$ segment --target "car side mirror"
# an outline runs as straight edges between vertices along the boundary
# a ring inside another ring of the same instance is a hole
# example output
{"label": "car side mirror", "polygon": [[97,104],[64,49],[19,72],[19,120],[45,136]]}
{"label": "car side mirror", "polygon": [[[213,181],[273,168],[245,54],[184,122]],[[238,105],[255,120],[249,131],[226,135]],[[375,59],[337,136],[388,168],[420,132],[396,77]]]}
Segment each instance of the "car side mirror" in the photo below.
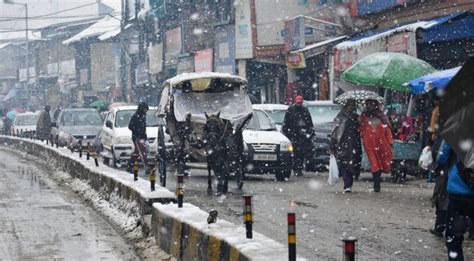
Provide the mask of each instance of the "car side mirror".
{"label": "car side mirror", "polygon": [[113,125],[111,121],[107,120],[106,123],[106,127],[111,128],[109,129],[113,129]]}

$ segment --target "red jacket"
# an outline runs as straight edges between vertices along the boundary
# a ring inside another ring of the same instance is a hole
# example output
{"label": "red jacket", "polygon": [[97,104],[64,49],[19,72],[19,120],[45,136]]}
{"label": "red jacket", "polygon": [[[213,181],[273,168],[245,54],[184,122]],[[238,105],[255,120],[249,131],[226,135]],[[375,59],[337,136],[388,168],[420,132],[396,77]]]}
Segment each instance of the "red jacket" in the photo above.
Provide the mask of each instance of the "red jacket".
{"label": "red jacket", "polygon": [[391,128],[388,124],[384,124],[378,117],[370,118],[363,113],[360,117],[360,131],[365,151],[367,154],[371,167],[371,172],[374,173],[381,170],[384,173],[391,173],[391,164],[393,157],[393,152],[392,147],[393,141]]}

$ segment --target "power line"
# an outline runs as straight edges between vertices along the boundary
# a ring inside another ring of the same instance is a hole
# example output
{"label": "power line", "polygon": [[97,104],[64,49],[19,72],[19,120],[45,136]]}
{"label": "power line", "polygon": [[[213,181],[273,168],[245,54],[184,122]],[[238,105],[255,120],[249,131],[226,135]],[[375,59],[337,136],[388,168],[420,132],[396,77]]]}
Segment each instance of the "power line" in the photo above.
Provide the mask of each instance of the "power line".
{"label": "power line", "polygon": [[[53,15],[70,11],[82,8],[88,6],[95,5],[98,3],[88,3],[90,4],[86,4],[63,10],[55,12],[42,15],[35,16],[31,16],[27,18],[29,19],[32,19],[45,17]],[[4,19],[0,20],[0,22],[17,20],[20,19],[26,19],[24,18],[12,18],[8,19]]]}

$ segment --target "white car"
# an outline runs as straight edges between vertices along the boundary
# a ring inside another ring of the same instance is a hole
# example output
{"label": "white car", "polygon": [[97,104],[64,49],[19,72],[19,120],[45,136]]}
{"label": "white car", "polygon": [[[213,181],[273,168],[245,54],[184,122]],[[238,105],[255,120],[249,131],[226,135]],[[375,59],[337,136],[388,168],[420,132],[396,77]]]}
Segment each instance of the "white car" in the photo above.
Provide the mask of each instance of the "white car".
{"label": "white car", "polygon": [[40,114],[39,113],[31,112],[24,112],[26,113],[21,113],[17,114],[15,118],[11,127],[12,134],[14,133],[15,135],[20,134],[27,135],[28,133],[32,133],[37,130],[36,129],[37,122]]}
{"label": "white car", "polygon": [[287,111],[289,106],[288,105],[280,104],[254,104],[252,108],[261,110],[265,111],[268,114],[275,124],[278,130],[281,131],[281,127],[283,123],[286,112]]}
{"label": "white car", "polygon": [[244,164],[246,173],[259,174],[270,173],[275,174],[277,180],[284,180],[290,178],[293,161],[293,148],[291,143],[288,138],[279,131],[277,129],[270,117],[262,110],[258,109],[254,109],[254,114],[251,120],[248,124],[243,132],[244,148]]}
{"label": "white car", "polygon": [[[132,141],[132,134],[128,127],[130,119],[137,109],[137,106],[129,105],[125,106],[116,106],[111,108],[107,114],[106,118],[99,137],[102,151],[101,154],[107,164],[109,160],[113,160],[114,166],[118,165],[122,162],[128,160],[134,151],[134,145]],[[155,107],[151,107],[147,113],[147,126],[148,148],[148,158],[155,157],[158,150],[158,128],[164,128],[164,123],[162,119],[155,116],[157,108]],[[168,147],[172,145],[169,136],[165,134],[165,146]]]}

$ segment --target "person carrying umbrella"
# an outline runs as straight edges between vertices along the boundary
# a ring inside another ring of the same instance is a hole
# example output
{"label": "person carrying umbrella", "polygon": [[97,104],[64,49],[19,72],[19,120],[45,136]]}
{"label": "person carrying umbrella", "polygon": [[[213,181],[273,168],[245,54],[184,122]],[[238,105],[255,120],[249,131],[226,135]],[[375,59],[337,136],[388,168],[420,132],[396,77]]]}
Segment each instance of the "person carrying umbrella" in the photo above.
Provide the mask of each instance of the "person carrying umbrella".
{"label": "person carrying umbrella", "polygon": [[313,123],[311,115],[306,106],[303,105],[303,96],[296,96],[294,105],[290,106],[285,114],[284,120],[282,126],[282,133],[289,138],[293,145],[294,151],[294,160],[293,169],[295,173],[295,176],[301,176],[305,159],[305,155],[310,155],[309,151],[312,151],[312,144],[311,139],[314,134]]}
{"label": "person carrying umbrella", "polygon": [[358,177],[360,173],[361,161],[362,154],[361,143],[359,128],[358,116],[356,112],[357,104],[354,99],[351,99],[346,102],[341,111],[335,118],[336,126],[331,134],[329,155],[335,155],[340,175],[342,177],[344,184],[344,193],[350,193],[353,182],[353,176]]}
{"label": "person carrying umbrella", "polygon": [[38,119],[36,126],[36,131],[38,139],[42,140],[46,140],[50,138],[51,132],[51,123],[50,110],[50,106],[46,105],[44,109],[41,113]]}
{"label": "person carrying umbrella", "polygon": [[392,148],[393,140],[391,127],[387,117],[379,107],[380,103],[376,100],[370,99],[366,101],[366,108],[360,117],[360,130],[364,148],[369,160],[371,167],[371,171],[373,175],[374,185],[374,192],[380,192],[381,173],[391,173],[391,162],[393,158],[393,152]]}

